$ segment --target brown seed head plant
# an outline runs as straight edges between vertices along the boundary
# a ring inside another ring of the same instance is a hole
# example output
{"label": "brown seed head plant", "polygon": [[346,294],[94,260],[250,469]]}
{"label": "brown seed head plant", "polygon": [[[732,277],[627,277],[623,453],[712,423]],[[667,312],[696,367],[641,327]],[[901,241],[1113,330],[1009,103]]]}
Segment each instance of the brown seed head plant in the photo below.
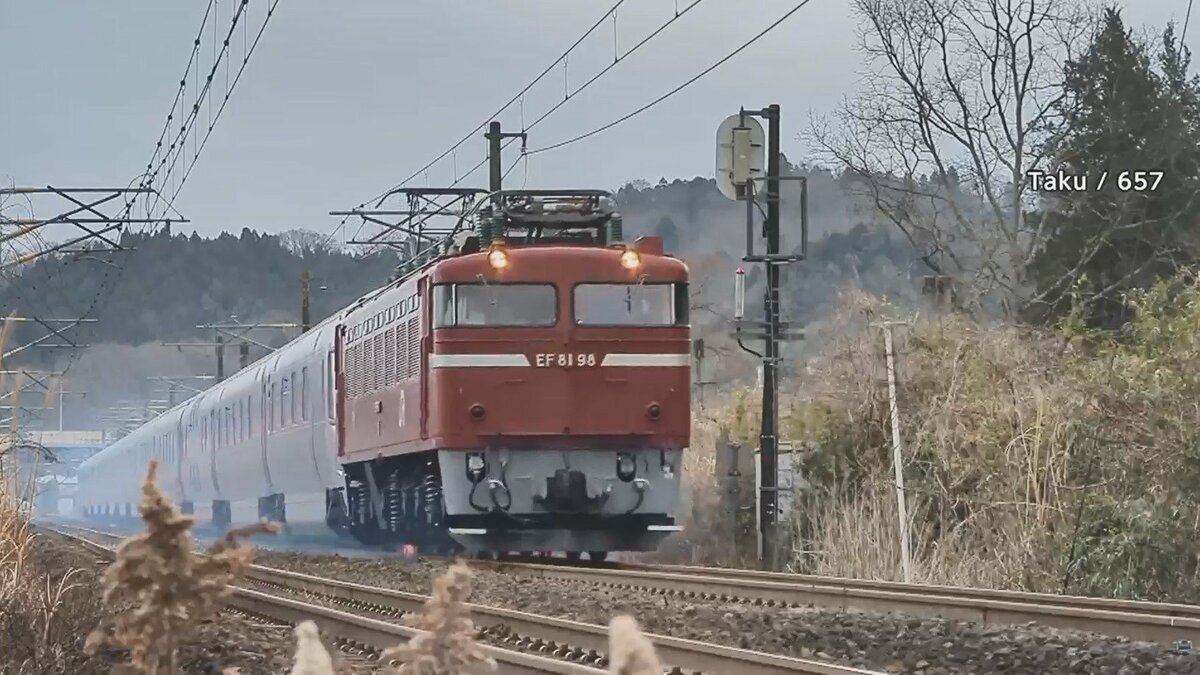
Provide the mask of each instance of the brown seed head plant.
{"label": "brown seed head plant", "polygon": [[637,621],[631,616],[623,615],[612,618],[609,627],[609,655],[610,667],[609,671],[611,675],[662,675],[663,669],[650,640],[640,632]]}
{"label": "brown seed head plant", "polygon": [[325,647],[320,640],[318,627],[312,620],[302,622],[294,629],[297,637],[297,647],[290,675],[334,675],[335,671],[332,659]]}
{"label": "brown seed head plant", "polygon": [[118,549],[115,562],[107,569],[104,578],[104,602],[109,605],[124,600],[131,605],[89,635],[87,645],[90,652],[106,647],[129,649],[132,671],[148,675],[177,672],[177,652],[181,639],[202,620],[216,613],[231,590],[230,586],[254,561],[254,549],[239,542],[240,538],[262,533],[275,533],[278,529],[274,523],[261,523],[231,530],[202,557],[194,552],[192,529],[195,519],[181,514],[156,484],[157,462],[151,460],[143,486],[139,513],[147,528],[143,533],[125,541]]}
{"label": "brown seed head plant", "polygon": [[458,561],[434,581],[433,593],[420,614],[406,617],[406,624],[423,631],[406,644],[385,651],[382,658],[386,661],[395,660],[402,662],[397,675],[460,675],[496,669],[496,664],[475,641],[477,630],[467,614],[465,603],[470,594],[472,573],[465,563]]}

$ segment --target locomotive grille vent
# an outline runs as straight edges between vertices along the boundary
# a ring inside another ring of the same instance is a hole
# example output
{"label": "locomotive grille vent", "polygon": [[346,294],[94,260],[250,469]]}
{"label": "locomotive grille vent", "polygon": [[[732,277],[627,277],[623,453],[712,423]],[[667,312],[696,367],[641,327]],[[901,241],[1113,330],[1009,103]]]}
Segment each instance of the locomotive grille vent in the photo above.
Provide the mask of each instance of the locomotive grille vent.
{"label": "locomotive grille vent", "polygon": [[421,352],[419,317],[414,316],[404,324],[399,324],[346,349],[346,392],[350,399],[377,391],[419,374]]}

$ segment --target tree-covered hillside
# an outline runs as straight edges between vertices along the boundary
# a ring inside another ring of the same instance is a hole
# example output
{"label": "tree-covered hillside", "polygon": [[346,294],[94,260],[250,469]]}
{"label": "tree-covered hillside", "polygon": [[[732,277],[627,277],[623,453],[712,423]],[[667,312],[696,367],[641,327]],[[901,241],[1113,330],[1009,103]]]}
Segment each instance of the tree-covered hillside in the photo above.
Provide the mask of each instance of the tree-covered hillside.
{"label": "tree-covered hillside", "polygon": [[[213,239],[174,233],[126,234],[121,242],[132,254],[56,255],[41,257],[0,291],[0,304],[7,312],[44,317],[94,316],[100,321],[85,332],[91,342],[133,345],[195,336],[197,324],[226,321],[233,315],[243,322],[299,319],[302,271],[311,273],[311,311],[314,322],[387,280],[396,265],[396,256],[386,251],[362,257],[361,252],[324,244],[315,233],[300,231],[268,236],[243,227],[240,236],[225,233]],[[695,302],[719,317],[727,314],[732,302],[732,279],[745,247],[745,205],[721,197],[712,179],[696,178],[649,185],[640,180],[623,187],[618,195],[630,235],[662,235],[669,251],[688,260],[694,267]],[[827,172],[791,167],[792,174],[808,171],[813,240],[810,263],[793,266],[784,276],[788,306],[799,320],[825,309],[838,287],[850,282],[884,293],[907,286],[911,262],[908,246],[880,226],[854,222],[835,177]],[[798,188],[784,190],[784,248],[796,251],[800,245]],[[758,268],[750,265],[748,307],[757,308]]]}
{"label": "tree-covered hillside", "polygon": [[[128,234],[121,239],[122,246],[134,249],[132,253],[52,256],[41,257],[0,292],[0,304],[7,312],[44,317],[69,318],[89,314],[100,320],[86,331],[91,342],[133,344],[195,336],[197,324],[228,321],[232,315],[245,322],[275,319],[299,320],[301,301],[301,273],[311,273],[311,313],[316,321],[386,280],[395,265],[395,257],[385,253],[361,258],[331,247],[294,245],[294,236],[264,235],[244,227],[239,237],[226,233],[211,239],[162,231],[152,235]],[[124,266],[120,271],[105,260]]]}

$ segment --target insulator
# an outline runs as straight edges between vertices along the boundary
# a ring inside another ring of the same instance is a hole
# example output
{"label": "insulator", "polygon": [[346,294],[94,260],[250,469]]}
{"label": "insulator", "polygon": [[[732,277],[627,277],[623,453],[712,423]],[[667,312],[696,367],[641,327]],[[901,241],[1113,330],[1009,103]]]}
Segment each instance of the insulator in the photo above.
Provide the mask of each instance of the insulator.
{"label": "insulator", "polygon": [[504,238],[506,221],[503,213],[498,213],[493,216],[491,241],[496,242],[502,242]]}
{"label": "insulator", "polygon": [[621,215],[614,213],[611,217],[609,222],[608,229],[609,234],[608,241],[609,245],[623,243],[623,223]]}
{"label": "insulator", "polygon": [[490,210],[484,210],[479,219],[479,234],[480,242],[485,245],[492,240],[492,219]]}

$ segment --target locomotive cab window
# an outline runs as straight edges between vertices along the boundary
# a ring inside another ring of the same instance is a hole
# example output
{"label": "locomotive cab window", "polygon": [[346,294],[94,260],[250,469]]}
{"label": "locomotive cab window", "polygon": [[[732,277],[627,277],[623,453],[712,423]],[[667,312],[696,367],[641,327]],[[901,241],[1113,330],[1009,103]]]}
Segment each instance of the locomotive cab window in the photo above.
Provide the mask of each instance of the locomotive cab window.
{"label": "locomotive cab window", "polygon": [[484,284],[445,284],[433,286],[434,327],[548,327],[557,324],[557,293],[553,284],[520,284],[488,283]]}
{"label": "locomotive cab window", "polygon": [[686,283],[658,284],[582,283],[574,287],[574,318],[577,325],[612,326],[688,326],[688,289]]}

